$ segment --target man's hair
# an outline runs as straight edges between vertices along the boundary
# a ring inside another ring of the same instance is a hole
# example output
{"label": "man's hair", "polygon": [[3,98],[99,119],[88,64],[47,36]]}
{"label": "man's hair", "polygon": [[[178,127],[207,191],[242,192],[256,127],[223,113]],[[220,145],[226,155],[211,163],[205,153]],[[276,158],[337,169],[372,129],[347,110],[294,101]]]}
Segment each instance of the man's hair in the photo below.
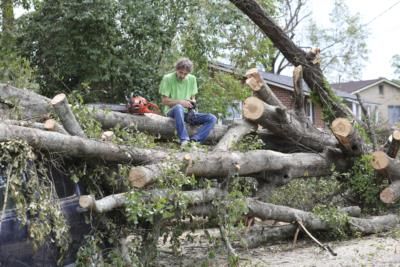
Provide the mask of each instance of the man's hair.
{"label": "man's hair", "polygon": [[187,58],[181,58],[176,62],[175,67],[176,70],[181,70],[183,69],[189,72],[191,72],[193,68],[193,64],[191,60]]}

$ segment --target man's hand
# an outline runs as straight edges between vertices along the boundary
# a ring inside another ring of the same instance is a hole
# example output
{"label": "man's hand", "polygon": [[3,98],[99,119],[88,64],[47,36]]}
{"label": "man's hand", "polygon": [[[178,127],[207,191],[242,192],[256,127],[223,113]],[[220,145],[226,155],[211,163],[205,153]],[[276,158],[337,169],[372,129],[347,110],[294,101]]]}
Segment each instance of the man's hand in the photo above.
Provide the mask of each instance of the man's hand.
{"label": "man's hand", "polygon": [[180,100],[180,104],[184,107],[187,108],[191,108],[193,107],[192,103],[188,100]]}

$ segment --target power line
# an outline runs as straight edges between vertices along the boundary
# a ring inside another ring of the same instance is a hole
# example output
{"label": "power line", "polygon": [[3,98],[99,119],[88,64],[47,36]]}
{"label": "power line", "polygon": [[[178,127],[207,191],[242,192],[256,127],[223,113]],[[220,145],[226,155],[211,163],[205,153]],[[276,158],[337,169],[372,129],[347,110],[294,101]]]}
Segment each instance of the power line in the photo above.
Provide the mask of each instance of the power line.
{"label": "power line", "polygon": [[365,24],[361,25],[363,26],[365,26],[363,27],[367,26],[383,15],[389,11],[393,8],[400,3],[400,1],[398,1],[391,6],[379,14],[375,16],[375,17]]}

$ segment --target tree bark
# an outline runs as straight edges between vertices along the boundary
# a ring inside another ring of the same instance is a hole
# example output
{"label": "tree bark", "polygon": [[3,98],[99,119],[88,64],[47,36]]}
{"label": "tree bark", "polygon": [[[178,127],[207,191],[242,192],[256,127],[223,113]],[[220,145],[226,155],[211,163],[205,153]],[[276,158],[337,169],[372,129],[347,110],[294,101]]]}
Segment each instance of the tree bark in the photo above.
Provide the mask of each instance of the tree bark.
{"label": "tree bark", "polygon": [[400,161],[387,156],[383,151],[377,151],[372,154],[373,157],[372,162],[372,167],[391,181],[400,180]]}
{"label": "tree bark", "polygon": [[305,108],[304,102],[303,83],[302,65],[298,65],[300,66],[295,67],[293,71],[293,77],[294,97],[294,109],[296,113],[299,117],[301,119],[305,122],[306,119],[304,107]]}
{"label": "tree bark", "polygon": [[[158,136],[163,139],[172,139],[176,138],[175,130],[176,131],[174,120],[170,118],[154,114],[149,113],[142,115],[134,115],[128,114],[109,111],[105,111],[93,109],[93,114],[94,118],[102,124],[103,128],[112,128],[118,125],[122,127],[133,127],[139,131],[149,133],[153,135]],[[209,136],[207,137],[206,141],[212,143],[216,143],[225,134],[227,130],[226,126],[215,125]],[[188,128],[189,135],[194,135],[198,127],[191,126],[186,124],[187,130]]]}
{"label": "tree bark", "polygon": [[333,136],[320,131],[313,126],[308,127],[299,121],[296,115],[292,114],[281,108],[267,104],[255,97],[249,97],[244,101],[243,114],[246,119],[256,122],[269,130],[277,136],[282,136],[290,140],[295,144],[298,144],[306,147],[318,152],[323,151],[328,146],[335,146],[337,143]]}
{"label": "tree bark", "polygon": [[67,99],[65,94],[57,94],[50,102],[61,121],[64,127],[68,133],[74,136],[86,137],[86,135],[80,126],[73,113],[69,106]]}
{"label": "tree bark", "polygon": [[397,155],[399,150],[400,144],[400,131],[396,130],[391,134],[391,135],[388,140],[388,142],[387,149],[385,150],[387,155],[392,158],[396,158]]}
{"label": "tree bark", "polygon": [[271,40],[289,62],[295,66],[302,65],[303,69],[304,80],[312,91],[317,93],[324,108],[333,112],[327,123],[331,123],[334,117],[343,117],[354,118],[350,110],[336,100],[337,96],[334,95],[332,90],[326,80],[319,66],[318,62],[313,62],[315,58],[307,58],[307,54],[301,49],[294,44],[294,43],[286,34],[265,12],[259,4],[254,0],[243,1],[239,0],[230,0],[233,4],[251,19]]}
{"label": "tree bark", "polygon": [[[292,179],[303,177],[318,177],[331,174],[331,168],[334,163],[338,170],[342,170],[346,168],[346,161],[339,156],[335,158],[327,154],[305,153],[299,153],[285,154],[278,152],[267,150],[255,150],[244,153],[236,152],[229,153],[225,152],[216,152],[211,154],[195,153],[188,154],[182,153],[175,154],[175,158],[179,161],[183,161],[190,162],[186,169],[186,174],[198,177],[216,178],[224,178],[236,174],[242,176],[254,176],[263,179],[262,177],[269,179],[273,178],[279,181],[278,184],[284,184],[288,182]],[[130,172],[130,181],[131,185],[141,188],[156,182],[164,170],[166,163],[157,163],[152,165],[133,167]],[[264,173],[260,177],[260,172]]]}
{"label": "tree bark", "polygon": [[251,69],[246,72],[246,76],[247,78],[246,83],[252,90],[254,95],[260,99],[261,100],[270,105],[277,106],[283,109],[285,107],[282,102],[278,99],[271,89],[265,82],[256,68],[252,68],[254,69]]}
{"label": "tree bark", "polygon": [[248,134],[257,130],[257,125],[248,121],[242,120],[238,121],[234,121],[233,123],[225,134],[220,140],[213,150],[216,151],[227,151],[231,149],[241,138],[247,134]]}
{"label": "tree bark", "polygon": [[64,129],[64,127],[57,123],[57,121],[53,119],[47,119],[44,124],[44,128],[49,131],[52,131],[68,135],[70,134]]}
{"label": "tree bark", "polygon": [[331,129],[334,135],[337,139],[339,141],[340,147],[344,153],[351,155],[361,155],[364,151],[364,146],[359,135],[357,133],[352,126],[349,120],[344,118],[336,118],[332,123]]}
{"label": "tree bark", "polygon": [[3,119],[10,118],[15,120],[17,115],[17,119],[30,120],[34,120],[39,121],[45,118],[47,119],[51,111],[51,107],[49,104],[50,99],[42,96],[30,90],[23,89],[19,89],[15,87],[8,85],[4,84],[0,84],[0,103],[2,103],[1,107],[0,114]]}
{"label": "tree bark", "polygon": [[136,165],[143,164],[149,164],[164,159],[168,156],[167,152],[155,150],[134,148],[135,147],[120,146],[116,145],[74,136],[69,136],[54,132],[50,132],[18,126],[8,125],[0,122],[0,141],[5,141],[17,139],[25,140],[34,148],[48,152],[52,152],[71,157],[91,159],[101,160],[110,162],[129,163]]}
{"label": "tree bark", "polygon": [[[81,208],[92,210],[101,213],[107,212],[125,205],[127,201],[127,193],[120,193],[104,197],[104,198],[97,200],[92,196],[88,195],[80,196],[79,200],[79,204]],[[218,197],[222,192],[221,190],[212,188],[210,189],[202,190],[186,191],[182,191],[182,196],[188,200],[190,205],[197,205],[210,202]],[[168,191],[155,189],[156,190],[146,191],[146,196],[143,196],[143,202],[149,201],[155,198],[167,198],[171,200],[174,198],[174,195],[169,195]]]}
{"label": "tree bark", "polygon": [[387,204],[394,204],[400,197],[400,180],[396,181],[395,181],[392,183],[380,193],[380,197],[381,201]]}

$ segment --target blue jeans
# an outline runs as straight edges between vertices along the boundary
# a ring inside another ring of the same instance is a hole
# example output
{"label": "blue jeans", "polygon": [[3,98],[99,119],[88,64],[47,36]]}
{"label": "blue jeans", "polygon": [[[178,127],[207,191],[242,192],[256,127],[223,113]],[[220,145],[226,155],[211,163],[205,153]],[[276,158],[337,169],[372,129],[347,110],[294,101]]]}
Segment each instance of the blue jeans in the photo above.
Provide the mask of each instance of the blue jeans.
{"label": "blue jeans", "polygon": [[[206,139],[210,132],[213,128],[217,120],[217,119],[213,114],[207,113],[197,113],[192,117],[190,122],[188,121],[188,117],[183,106],[179,104],[177,104],[168,111],[167,116],[175,119],[177,133],[181,143],[184,141],[188,141],[191,140],[202,143]],[[202,125],[195,134],[189,138],[187,130],[185,126],[185,122],[191,125]]]}

